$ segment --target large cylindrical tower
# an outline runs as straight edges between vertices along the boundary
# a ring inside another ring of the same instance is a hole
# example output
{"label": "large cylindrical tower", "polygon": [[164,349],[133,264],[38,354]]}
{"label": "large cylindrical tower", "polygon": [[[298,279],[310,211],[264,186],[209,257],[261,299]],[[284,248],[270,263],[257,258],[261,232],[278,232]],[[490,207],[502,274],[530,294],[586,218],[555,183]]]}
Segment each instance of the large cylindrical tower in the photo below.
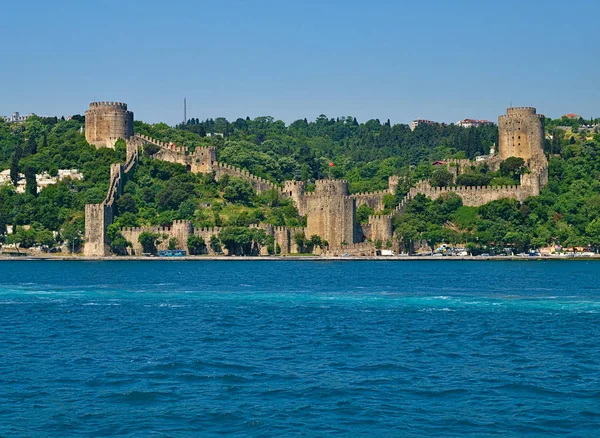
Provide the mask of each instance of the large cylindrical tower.
{"label": "large cylindrical tower", "polygon": [[133,112],[127,110],[127,104],[118,102],[92,102],[85,114],[85,122],[86,140],[97,147],[107,147],[114,148],[116,141],[120,138],[127,140],[133,136]]}
{"label": "large cylindrical tower", "polygon": [[498,152],[501,159],[504,160],[510,157],[519,157],[524,159],[527,164],[532,159],[543,155],[543,149],[544,131],[542,119],[542,115],[537,114],[536,109],[531,107],[518,107],[507,109],[506,115],[501,115],[498,120],[499,136],[499,148]]}

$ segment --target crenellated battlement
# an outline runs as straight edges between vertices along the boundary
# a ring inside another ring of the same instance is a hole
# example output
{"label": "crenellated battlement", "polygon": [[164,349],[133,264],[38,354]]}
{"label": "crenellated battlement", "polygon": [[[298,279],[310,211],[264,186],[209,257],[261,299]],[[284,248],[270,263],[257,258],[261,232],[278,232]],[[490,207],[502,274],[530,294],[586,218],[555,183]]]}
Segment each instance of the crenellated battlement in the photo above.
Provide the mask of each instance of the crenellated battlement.
{"label": "crenellated battlement", "polygon": [[199,228],[194,230],[194,234],[196,235],[207,234],[213,234],[218,236],[221,231],[222,231],[222,227],[205,227],[203,228]]}
{"label": "crenellated battlement", "polygon": [[272,182],[261,177],[255,175],[246,170],[221,162],[213,161],[211,165],[216,174],[217,179],[221,177],[223,173],[233,177],[239,177],[243,179],[248,180],[259,193],[267,190],[278,189],[278,186]]}
{"label": "crenellated battlement", "polygon": [[92,102],[89,106],[90,110],[107,109],[115,109],[125,111],[127,111],[127,104],[122,102],[102,101],[100,102]]}
{"label": "crenellated battlement", "polygon": [[389,194],[389,190],[378,190],[380,191],[368,192],[360,192],[349,195],[352,198],[366,197],[379,196]]}
{"label": "crenellated battlement", "polygon": [[315,193],[322,195],[340,195],[345,196],[349,194],[348,189],[349,182],[345,180],[321,179],[315,181]]}
{"label": "crenellated battlement", "polygon": [[159,226],[150,227],[146,226],[144,227],[125,227],[121,228],[121,233],[132,234],[136,234],[145,232],[158,233],[169,233],[172,231],[172,227],[166,226],[161,227]]}
{"label": "crenellated battlement", "polygon": [[393,215],[369,215],[368,219],[370,224],[371,221],[384,220],[389,220],[393,219]]}
{"label": "crenellated battlement", "polygon": [[537,112],[536,108],[532,107],[512,107],[507,109],[507,113],[506,115],[502,115],[499,117],[511,116],[509,115],[520,114],[536,114]]}
{"label": "crenellated battlement", "polygon": [[127,110],[127,104],[120,102],[113,102],[103,101],[90,103],[89,109],[85,113],[85,132],[86,140],[97,147],[107,147],[114,148],[116,141],[120,138],[128,141],[134,135],[133,128],[133,112]]}

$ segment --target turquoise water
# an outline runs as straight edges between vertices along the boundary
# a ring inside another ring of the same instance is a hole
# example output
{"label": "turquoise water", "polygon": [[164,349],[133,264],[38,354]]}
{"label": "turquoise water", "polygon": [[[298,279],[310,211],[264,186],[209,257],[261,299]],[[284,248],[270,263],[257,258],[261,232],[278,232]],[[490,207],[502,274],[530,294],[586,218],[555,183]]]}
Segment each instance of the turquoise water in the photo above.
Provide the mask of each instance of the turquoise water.
{"label": "turquoise water", "polygon": [[263,436],[308,435],[436,436],[492,435],[527,436],[599,436],[600,427],[600,262],[351,262],[176,262],[18,262],[0,262],[0,436],[191,436],[225,434]]}

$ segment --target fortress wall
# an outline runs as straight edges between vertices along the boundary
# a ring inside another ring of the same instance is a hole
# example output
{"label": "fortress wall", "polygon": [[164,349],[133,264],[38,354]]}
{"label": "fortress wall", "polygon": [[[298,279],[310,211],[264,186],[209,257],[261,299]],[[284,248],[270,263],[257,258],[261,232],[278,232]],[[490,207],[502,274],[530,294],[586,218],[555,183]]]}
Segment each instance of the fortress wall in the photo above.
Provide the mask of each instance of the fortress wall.
{"label": "fortress wall", "polygon": [[108,226],[113,223],[115,212],[114,202],[122,192],[125,180],[125,173],[130,172],[137,162],[138,156],[138,151],[137,146],[133,144],[130,146],[128,141],[127,148],[127,160],[125,165],[117,163],[111,163],[109,188],[105,200],[99,204],[87,204],[85,207],[85,238],[84,255],[89,256],[108,256],[111,252],[107,241],[106,232]]}
{"label": "fortress wall", "polygon": [[283,196],[292,199],[300,215],[303,216],[306,214],[305,191],[305,183],[301,181],[284,181],[284,188],[279,192]]}
{"label": "fortress wall", "polygon": [[369,217],[370,238],[374,243],[377,239],[385,242],[393,236],[392,215],[378,216],[373,215]]}
{"label": "fortress wall", "polygon": [[113,220],[113,209],[112,205],[96,204],[87,204],[85,207],[85,238],[84,255],[88,257],[102,257],[110,254],[110,250],[106,238],[106,230]]}
{"label": "fortress wall", "polygon": [[292,244],[293,236],[290,231],[289,227],[277,226],[272,226],[271,229],[272,234],[270,234],[274,237],[274,241],[275,249],[279,245],[282,256],[283,255],[291,253]]}
{"label": "fortress wall", "polygon": [[331,248],[327,251],[327,255],[332,256],[342,256],[346,254],[353,256],[374,256],[376,250],[373,242],[360,242],[362,243],[357,243],[346,245],[341,246],[337,248]]}
{"label": "fortress wall", "polygon": [[[172,237],[176,237],[171,227],[126,227],[121,229],[121,233],[125,239],[132,244],[132,255],[139,255],[143,254],[143,248],[139,241],[140,235],[144,232],[158,233],[161,237],[159,238],[160,242],[157,246],[157,250],[164,250],[168,249],[168,240]],[[187,247],[187,241],[186,243],[186,249]]]}
{"label": "fortress wall", "polygon": [[[209,227],[207,228],[202,228],[194,229],[193,234],[197,236],[202,237],[206,245],[207,254],[212,255],[217,255],[210,246],[210,240],[213,235],[219,237],[220,233],[222,229],[221,227]],[[223,251],[226,252],[225,248],[223,248]]]}
{"label": "fortress wall", "polygon": [[136,135],[135,137],[139,142],[152,144],[157,146],[161,149],[157,153],[153,155],[153,158],[186,166],[187,170],[195,173],[199,172],[204,173],[208,173],[212,171],[212,163],[216,161],[216,149],[213,147],[198,147],[192,152],[186,147],[181,147],[174,144],[160,141],[144,135]]}
{"label": "fortress wall", "polygon": [[400,177],[396,175],[393,175],[388,178],[388,192],[391,194],[396,194],[398,186],[400,181]]}
{"label": "fortress wall", "polygon": [[460,196],[465,206],[473,206],[477,207],[492,201],[507,198],[516,199],[523,202],[528,196],[533,196],[533,191],[527,187],[516,186],[482,187],[465,187],[465,186],[446,188],[430,187],[422,187],[416,187],[411,189],[409,194],[411,198],[418,194],[422,194],[432,199],[436,199],[449,193],[454,193]]}
{"label": "fortress wall", "polygon": [[355,199],[357,208],[364,204],[372,208],[376,211],[380,211],[384,209],[383,200],[384,196],[390,193],[387,189],[383,191],[380,191],[368,193],[356,193],[349,196]]}
{"label": "fortress wall", "polygon": [[270,190],[278,190],[277,186],[271,182],[260,177],[258,177],[245,170],[216,161],[212,163],[212,168],[215,173],[215,177],[217,181],[223,176],[226,175],[243,179],[251,183],[252,186],[257,193],[261,193]]}
{"label": "fortress wall", "polygon": [[306,198],[307,222],[306,233],[307,237],[314,235],[319,235],[322,239],[327,240],[331,248],[336,248],[341,246],[342,242],[353,243],[356,241],[355,216],[356,208],[354,199],[348,196],[310,196]]}
{"label": "fortress wall", "polygon": [[193,227],[190,220],[175,220],[172,226],[170,238],[176,238],[178,243],[177,244],[177,249],[185,249],[189,254],[189,249],[187,243],[188,238],[193,234]]}

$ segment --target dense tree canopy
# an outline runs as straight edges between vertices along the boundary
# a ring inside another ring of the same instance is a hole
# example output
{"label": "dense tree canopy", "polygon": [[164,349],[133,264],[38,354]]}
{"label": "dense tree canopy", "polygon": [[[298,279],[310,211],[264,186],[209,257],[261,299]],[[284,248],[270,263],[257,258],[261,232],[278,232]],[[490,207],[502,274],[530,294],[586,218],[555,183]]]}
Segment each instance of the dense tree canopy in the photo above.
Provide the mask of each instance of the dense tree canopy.
{"label": "dense tree canopy", "polygon": [[[388,212],[407,191],[411,183],[435,175],[431,161],[448,158],[471,158],[486,153],[497,140],[497,128],[493,125],[467,129],[452,125],[422,125],[411,131],[408,126],[373,120],[361,124],[353,117],[331,118],[321,115],[315,121],[299,120],[287,125],[271,117],[241,118],[231,123],[223,118],[204,120],[193,119],[175,128],[160,123],[151,125],[135,121],[136,132],[192,148],[211,145],[216,147],[219,160],[245,169],[278,183],[288,179],[301,179],[309,181],[326,176],[348,179],[352,192],[380,190],[387,187],[387,177],[395,174],[403,176],[398,196],[386,196],[384,203]],[[592,124],[587,120],[547,120],[545,150],[549,154],[550,182],[541,195],[519,204],[514,201],[498,201],[477,209],[460,206],[460,200],[431,201],[415,199],[405,215],[394,220],[397,234],[402,240],[422,238],[434,243],[442,240],[468,242],[496,246],[534,247],[554,242],[575,246],[600,244],[600,134],[583,125]],[[15,233],[2,239],[20,243],[22,247],[37,245],[48,247],[64,242],[72,249],[78,249],[82,243],[85,203],[100,203],[106,195],[111,164],[125,160],[125,142],[119,141],[115,149],[93,147],[87,144],[81,130],[85,121],[80,115],[67,120],[33,117],[22,123],[9,124],[0,120],[0,170],[8,170],[14,183],[22,173],[29,184],[24,194],[19,194],[12,183],[0,186],[0,235],[5,234],[7,224],[16,225]],[[259,235],[247,236],[240,230],[250,224],[267,223],[279,226],[301,226],[305,224],[290,200],[280,198],[276,191],[257,195],[245,180],[225,177],[217,183],[212,176],[187,173],[185,167],[151,159],[148,147],[136,170],[125,184],[124,193],[117,201],[117,219],[109,231],[112,248],[123,253],[129,245],[117,231],[123,226],[166,225],[177,219],[189,219],[198,227],[229,226],[225,241],[190,242],[197,252],[206,245],[212,248],[231,247],[237,252],[255,253],[260,246],[273,246]],[[465,185],[516,184],[524,164],[512,159],[498,172],[491,172],[484,166],[474,168],[459,177],[457,183]],[[85,177],[80,181],[64,180],[37,193],[34,175],[45,171],[52,175],[69,168],[79,169]],[[303,247],[320,246],[319,236],[304,236]],[[446,173],[438,171],[433,178],[438,185],[451,184]],[[364,223],[373,211],[363,207],[357,213],[358,221]]]}

